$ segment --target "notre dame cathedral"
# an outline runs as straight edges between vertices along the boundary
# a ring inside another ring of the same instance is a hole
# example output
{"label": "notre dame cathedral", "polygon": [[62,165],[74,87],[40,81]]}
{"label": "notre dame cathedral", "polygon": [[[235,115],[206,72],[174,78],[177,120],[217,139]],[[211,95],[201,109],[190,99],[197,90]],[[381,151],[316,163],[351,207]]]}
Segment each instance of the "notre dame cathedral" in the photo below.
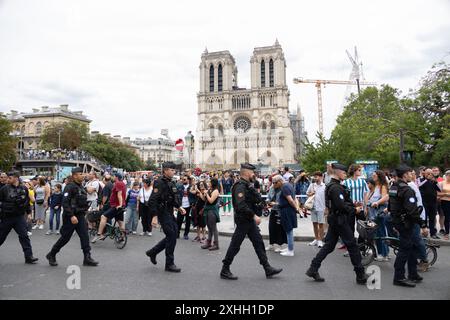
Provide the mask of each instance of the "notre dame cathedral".
{"label": "notre dame cathedral", "polygon": [[282,48],[277,41],[273,46],[255,48],[250,60],[251,66],[251,89],[238,87],[238,72],[234,58],[229,51],[209,52],[205,50],[201,57],[200,72],[200,90],[198,94],[198,114],[197,131],[195,143],[195,164],[206,170],[227,168],[232,169],[239,168],[240,163],[247,162],[277,167],[290,163],[296,163],[295,156],[299,151],[299,142],[294,140],[294,130],[291,124],[300,119],[299,109],[297,115],[289,114],[289,92],[286,81],[286,62]]}

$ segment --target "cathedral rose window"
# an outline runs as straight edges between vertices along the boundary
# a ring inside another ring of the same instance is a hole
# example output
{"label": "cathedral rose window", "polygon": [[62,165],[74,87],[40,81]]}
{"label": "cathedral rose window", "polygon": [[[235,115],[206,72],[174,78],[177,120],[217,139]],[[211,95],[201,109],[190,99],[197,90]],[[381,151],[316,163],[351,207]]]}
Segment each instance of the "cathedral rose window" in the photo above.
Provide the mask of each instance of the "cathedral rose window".
{"label": "cathedral rose window", "polygon": [[241,116],[237,118],[236,119],[234,122],[234,127],[235,131],[241,134],[246,132],[251,128],[251,124],[250,119],[244,116]]}

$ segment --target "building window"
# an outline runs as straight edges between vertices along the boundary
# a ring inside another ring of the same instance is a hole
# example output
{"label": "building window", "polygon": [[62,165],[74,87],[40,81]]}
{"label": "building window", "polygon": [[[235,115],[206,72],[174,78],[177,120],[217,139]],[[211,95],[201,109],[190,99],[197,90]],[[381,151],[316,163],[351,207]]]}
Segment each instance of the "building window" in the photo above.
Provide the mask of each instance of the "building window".
{"label": "building window", "polygon": [[219,64],[218,69],[218,91],[221,92],[222,90],[222,66],[223,65]]}
{"label": "building window", "polygon": [[213,92],[214,90],[214,69],[213,65],[211,65],[209,71],[209,78],[210,92]]}
{"label": "building window", "polygon": [[42,133],[42,126],[41,122],[37,122],[36,125],[36,134],[39,135]]}
{"label": "building window", "polygon": [[262,126],[261,126],[264,133],[265,133],[267,129],[267,125],[265,121],[263,123],[262,121]]}
{"label": "building window", "polygon": [[265,106],[265,96],[264,95],[260,95],[260,106],[263,107]]}
{"label": "building window", "polygon": [[214,137],[214,126],[211,124],[209,127],[210,137]]}
{"label": "building window", "polygon": [[275,122],[273,121],[271,121],[270,126],[271,131],[274,132],[275,130]]}
{"label": "building window", "polygon": [[222,125],[219,125],[218,128],[218,134],[219,136],[223,136],[224,132],[223,133],[224,130]]}
{"label": "building window", "polygon": [[274,68],[273,61],[274,60],[270,59],[269,66],[269,77],[270,87],[274,87]]}
{"label": "building window", "polygon": [[261,87],[265,87],[265,62],[263,59],[261,62]]}

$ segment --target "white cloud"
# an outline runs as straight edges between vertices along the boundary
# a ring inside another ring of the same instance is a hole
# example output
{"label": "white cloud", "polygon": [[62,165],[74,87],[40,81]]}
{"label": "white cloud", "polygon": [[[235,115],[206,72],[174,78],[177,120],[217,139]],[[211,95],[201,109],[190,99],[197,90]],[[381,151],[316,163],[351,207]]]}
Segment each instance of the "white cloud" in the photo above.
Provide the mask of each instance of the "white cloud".
{"label": "white cloud", "polygon": [[[187,131],[196,129],[197,94],[199,83],[198,67],[201,55],[206,45],[209,51],[229,50],[237,60],[240,86],[249,87],[249,60],[254,47],[272,44],[278,37],[287,58],[287,77],[291,95],[291,109],[299,102],[305,115],[307,130],[311,138],[317,129],[317,100],[314,85],[294,85],[291,78],[347,79],[352,69],[344,51],[357,45],[362,58],[367,79],[400,87],[405,92],[416,85],[432,64],[450,52],[449,21],[450,6],[447,1],[379,1],[375,2],[347,1],[258,1],[168,1],[160,2],[138,1],[40,1],[10,0],[0,2],[0,111],[9,111],[11,107],[23,111],[43,105],[71,104],[72,108],[83,110],[93,120],[92,129],[115,134],[146,137],[158,134],[161,128],[169,128],[172,138],[183,137]],[[345,91],[345,86],[328,86],[323,91],[325,115],[325,133],[330,133]]]}

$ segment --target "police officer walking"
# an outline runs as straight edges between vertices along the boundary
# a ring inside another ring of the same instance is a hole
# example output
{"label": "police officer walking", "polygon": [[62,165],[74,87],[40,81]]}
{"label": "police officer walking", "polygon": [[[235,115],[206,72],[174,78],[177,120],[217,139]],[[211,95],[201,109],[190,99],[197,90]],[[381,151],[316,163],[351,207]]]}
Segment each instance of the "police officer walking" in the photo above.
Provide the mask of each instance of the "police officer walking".
{"label": "police officer walking", "polygon": [[39,259],[33,257],[32,248],[29,236],[27,234],[27,224],[25,218],[25,213],[31,214],[29,203],[30,201],[28,194],[28,190],[25,186],[21,185],[19,179],[20,175],[17,171],[8,172],[8,183],[1,187],[0,192],[0,246],[3,244],[11,230],[14,229],[17,234],[25,256],[25,263],[30,264],[34,264]]}
{"label": "police officer walking", "polygon": [[[421,210],[417,207],[417,201],[414,190],[408,186],[407,182],[412,169],[405,165],[401,165],[396,169],[397,181],[395,181],[389,190],[389,202],[388,209],[391,214],[393,224],[399,235],[399,248],[394,265],[395,270],[393,284],[398,286],[411,287],[415,287],[415,283],[422,281],[424,279],[417,273],[417,255],[419,248],[415,240],[415,228],[418,223],[422,228],[427,225],[420,217]],[[408,279],[405,278],[405,264],[408,263]]]}
{"label": "police officer walking", "polygon": [[74,231],[76,231],[80,239],[82,250],[84,254],[83,266],[97,266],[98,262],[92,259],[90,254],[91,248],[89,242],[88,230],[85,215],[89,207],[87,200],[87,192],[82,186],[83,180],[84,180],[82,168],[78,167],[72,169],[72,180],[65,188],[63,192],[63,224],[60,230],[61,236],[46,256],[51,266],[57,266],[56,255],[70,240]]}
{"label": "police officer walking", "polygon": [[264,267],[266,277],[269,278],[281,272],[283,269],[274,268],[269,264],[265,249],[264,243],[257,225],[261,221],[259,216],[255,215],[258,211],[258,207],[261,202],[261,198],[257,196],[257,193],[251,184],[255,181],[255,173],[254,175],[255,166],[246,163],[241,165],[240,176],[240,180],[233,185],[232,190],[232,202],[235,213],[234,218],[236,225],[236,229],[232,237],[231,242],[226,254],[220,274],[221,279],[235,280],[239,279],[231,273],[230,266],[234,258],[237,254],[244,239],[247,235],[252,243],[261,265]]}
{"label": "police officer walking", "polygon": [[174,215],[174,207],[182,214],[185,216],[186,212],[181,206],[181,202],[178,195],[176,184],[171,180],[175,174],[176,165],[172,162],[167,162],[162,164],[163,176],[155,181],[152,193],[149,200],[149,205],[151,213],[154,217],[152,221],[153,226],[157,227],[157,220],[160,224],[166,237],[163,239],[152,248],[145,253],[150,259],[153,264],[157,265],[156,257],[161,251],[165,250],[166,260],[165,271],[172,272],[179,272],[182,270],[176,266],[174,262],[174,253],[178,232],[178,228],[175,216]]}
{"label": "police officer walking", "polygon": [[325,279],[320,276],[318,271],[323,260],[334,250],[340,236],[348,250],[356,275],[356,282],[359,284],[366,284],[368,277],[361,263],[362,258],[352,229],[349,221],[355,214],[359,213],[361,208],[355,206],[350,198],[348,189],[340,183],[346,178],[347,169],[343,164],[334,163],[332,166],[332,171],[331,181],[326,185],[325,194],[326,206],[329,212],[328,217],[328,223],[329,225],[325,240],[325,244],[312,261],[309,269],[307,270],[306,275],[319,282],[323,282]]}

